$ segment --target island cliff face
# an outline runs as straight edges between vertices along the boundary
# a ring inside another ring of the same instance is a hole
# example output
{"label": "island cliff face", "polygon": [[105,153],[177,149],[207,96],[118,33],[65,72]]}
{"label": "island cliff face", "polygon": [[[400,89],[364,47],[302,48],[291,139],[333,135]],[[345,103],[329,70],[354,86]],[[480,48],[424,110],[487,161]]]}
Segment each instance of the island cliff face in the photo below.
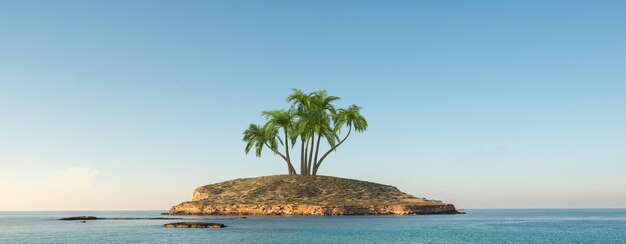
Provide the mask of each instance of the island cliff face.
{"label": "island cliff face", "polygon": [[363,181],[325,176],[298,176],[278,175],[244,179],[238,179],[199,187],[194,192],[191,201],[178,204],[170,209],[169,214],[182,215],[398,215],[421,214],[454,214],[459,213],[452,204],[415,197],[400,191],[396,187]]}

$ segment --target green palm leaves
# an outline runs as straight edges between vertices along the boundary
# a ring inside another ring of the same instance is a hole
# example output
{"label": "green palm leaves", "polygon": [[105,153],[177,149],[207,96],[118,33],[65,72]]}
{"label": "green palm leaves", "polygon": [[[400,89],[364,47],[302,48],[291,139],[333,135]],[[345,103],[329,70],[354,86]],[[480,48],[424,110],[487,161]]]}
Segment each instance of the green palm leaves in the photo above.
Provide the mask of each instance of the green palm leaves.
{"label": "green palm leaves", "polygon": [[366,130],[368,125],[366,120],[360,113],[361,108],[354,104],[345,109],[339,109],[339,111],[335,117],[336,121],[335,125],[339,126],[346,125],[344,126],[354,127],[355,131],[362,132]]}
{"label": "green palm leaves", "polygon": [[350,134],[353,128],[357,132],[362,132],[366,130],[368,125],[366,120],[360,113],[361,108],[354,104],[345,109],[339,109],[338,112],[333,115],[334,118],[335,132],[339,132],[343,126],[348,126],[349,129],[344,138],[335,145],[331,145],[331,149],[326,152],[315,164],[313,170],[313,175],[316,175],[319,167],[326,157],[346,140]]}
{"label": "green palm leaves", "polygon": [[[262,112],[266,119],[266,123],[264,126],[252,124],[244,131],[243,141],[247,143],[245,150],[247,155],[254,147],[256,156],[260,158],[263,148],[267,148],[282,158],[287,163],[289,175],[297,175],[291,160],[290,149],[300,143],[300,175],[316,175],[319,168],[324,159],[347,139],[353,129],[358,132],[364,132],[367,128],[367,122],[364,117],[360,115],[360,107],[353,105],[344,109],[336,109],[332,102],[339,101],[339,97],[328,95],[325,90],[316,91],[308,94],[294,88],[292,93],[287,98],[287,102],[291,103],[290,110],[275,110]],[[322,139],[327,143],[330,149],[320,157],[319,156]],[[345,126],[350,128],[340,141],[340,131]],[[284,154],[279,151],[284,146]]]}

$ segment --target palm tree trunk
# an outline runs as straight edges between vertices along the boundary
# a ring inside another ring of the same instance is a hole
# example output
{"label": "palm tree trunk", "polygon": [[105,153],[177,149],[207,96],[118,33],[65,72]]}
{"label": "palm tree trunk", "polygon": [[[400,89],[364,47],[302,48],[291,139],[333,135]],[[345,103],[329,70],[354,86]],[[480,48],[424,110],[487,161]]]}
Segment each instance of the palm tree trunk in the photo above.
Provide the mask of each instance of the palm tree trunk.
{"label": "palm tree trunk", "polygon": [[274,153],[278,155],[285,160],[285,161],[288,165],[289,174],[291,175],[292,171],[296,171],[295,170],[292,165],[288,158],[277,150],[272,148],[266,143],[265,142],[266,147],[273,151]]}
{"label": "palm tree trunk", "polygon": [[322,135],[318,133],[317,144],[316,146],[315,159],[313,162],[313,166],[314,172],[312,175],[315,175],[317,170],[314,170],[318,167],[316,167],[318,160],[319,148]]}
{"label": "palm tree trunk", "polygon": [[338,147],[347,139],[350,134],[352,129],[352,125],[350,124],[348,133],[346,135],[339,143],[326,152],[314,166],[313,173],[313,175],[316,175],[319,167],[325,158],[334,150]]}
{"label": "palm tree trunk", "polygon": [[312,131],[311,140],[311,147],[310,149],[308,162],[307,167],[307,175],[310,175],[312,165],[313,161],[313,153],[315,145],[314,146],[315,140],[315,133],[316,132]]}
{"label": "palm tree trunk", "polygon": [[306,158],[305,145],[305,140],[303,139],[301,139],[301,165],[300,169],[301,173],[299,174],[304,175],[304,170],[306,166],[306,162],[305,156]]}
{"label": "palm tree trunk", "polygon": [[304,167],[300,170],[302,171],[301,175],[305,175],[307,174],[308,160],[308,156],[309,144],[310,138],[307,138],[306,143],[305,149],[304,152]]}
{"label": "palm tree trunk", "polygon": [[294,167],[290,164],[288,164],[288,167],[289,175],[297,175],[297,174]]}
{"label": "palm tree trunk", "polygon": [[288,134],[287,128],[284,128],[285,138],[285,144],[286,156],[287,160],[289,163],[288,167],[289,169],[289,175],[297,175],[295,169],[291,163],[291,161],[289,151],[289,147]]}

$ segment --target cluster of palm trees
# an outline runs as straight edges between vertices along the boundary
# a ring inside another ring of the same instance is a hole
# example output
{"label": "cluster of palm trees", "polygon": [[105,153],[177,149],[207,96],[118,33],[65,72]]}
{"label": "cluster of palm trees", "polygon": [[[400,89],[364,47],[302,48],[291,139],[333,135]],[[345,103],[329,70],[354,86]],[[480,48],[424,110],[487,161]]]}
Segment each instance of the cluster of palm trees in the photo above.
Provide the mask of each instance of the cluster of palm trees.
{"label": "cluster of palm trees", "polygon": [[[267,121],[264,125],[251,124],[243,133],[243,141],[247,143],[245,149],[246,155],[254,148],[256,156],[260,157],[263,149],[267,148],[280,157],[286,162],[289,175],[299,175],[293,165],[290,150],[300,144],[300,175],[316,175],[320,166],[330,153],[336,150],[340,145],[344,143],[352,131],[361,132],[367,130],[367,121],[360,113],[360,107],[353,105],[346,108],[335,108],[333,103],[341,98],[334,96],[329,96],[325,90],[316,91],[307,94],[297,89],[293,89],[293,93],[288,96],[287,100],[291,105],[288,110],[275,110],[262,112]],[[320,156],[320,144],[323,138],[330,148]],[[343,127],[348,127],[347,133],[341,137],[341,131]]]}

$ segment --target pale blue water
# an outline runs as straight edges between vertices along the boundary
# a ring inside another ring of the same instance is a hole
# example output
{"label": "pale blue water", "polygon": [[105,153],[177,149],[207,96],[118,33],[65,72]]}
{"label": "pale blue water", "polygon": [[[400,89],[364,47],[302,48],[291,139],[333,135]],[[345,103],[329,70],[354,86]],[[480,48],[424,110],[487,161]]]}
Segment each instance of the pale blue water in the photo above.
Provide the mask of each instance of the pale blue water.
{"label": "pale blue water", "polygon": [[176,221],[168,220],[99,220],[82,223],[75,221],[56,221],[62,217],[89,215],[103,217],[160,217],[160,211],[138,211],[116,212],[102,211],[90,212],[86,211],[74,212],[0,212],[0,243],[626,243],[626,209],[587,209],[583,210],[468,210],[466,215],[390,216],[289,217],[249,217],[245,219],[234,219],[210,222],[222,222],[230,227],[222,229],[179,229],[163,228],[162,224]]}

